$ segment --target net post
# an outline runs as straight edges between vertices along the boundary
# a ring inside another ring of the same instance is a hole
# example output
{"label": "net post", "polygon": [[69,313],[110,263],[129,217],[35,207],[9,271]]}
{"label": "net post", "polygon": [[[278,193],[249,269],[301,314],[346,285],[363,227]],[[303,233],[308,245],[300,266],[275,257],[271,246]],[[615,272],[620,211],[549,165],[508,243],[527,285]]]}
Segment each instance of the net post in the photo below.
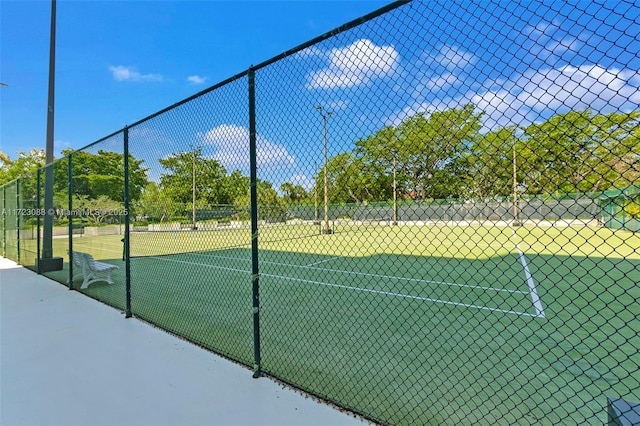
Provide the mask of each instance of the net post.
{"label": "net post", "polygon": [[130,252],[129,248],[130,236],[130,219],[129,215],[130,209],[129,178],[129,153],[128,126],[125,126],[123,133],[124,157],[124,219],[125,223],[124,240],[125,281],[126,295],[126,300],[125,317],[128,318],[132,317],[131,306],[131,295]]}
{"label": "net post", "polygon": [[259,273],[258,250],[258,213],[257,190],[257,160],[256,137],[255,100],[255,71],[252,65],[248,71],[248,91],[249,113],[250,169],[250,213],[251,219],[252,267],[252,288],[253,310],[254,364],[254,369],[253,378],[259,378],[261,374],[260,330],[259,303]]}
{"label": "net post", "polygon": [[73,203],[72,199],[74,190],[73,186],[72,171],[72,154],[70,153],[67,158],[68,158],[68,168],[67,172],[68,184],[68,235],[69,274],[68,283],[69,290],[73,290],[73,216],[72,212],[73,208]]}

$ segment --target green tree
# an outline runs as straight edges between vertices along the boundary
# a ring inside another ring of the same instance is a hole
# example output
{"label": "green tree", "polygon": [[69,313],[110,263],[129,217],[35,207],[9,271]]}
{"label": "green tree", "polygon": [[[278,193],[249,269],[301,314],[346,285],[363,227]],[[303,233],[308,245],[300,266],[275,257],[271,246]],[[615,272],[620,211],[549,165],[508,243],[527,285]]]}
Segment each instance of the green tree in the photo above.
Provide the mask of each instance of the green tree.
{"label": "green tree", "polygon": [[[278,194],[270,182],[258,179],[256,189],[257,193],[258,211],[258,216],[259,220],[264,220],[268,222],[273,222],[285,220],[286,212],[286,207],[284,201]],[[234,201],[234,208],[238,211],[236,218],[244,220],[248,220],[250,215],[250,192],[248,187],[246,193],[238,197]]]}
{"label": "green tree", "polygon": [[640,109],[629,113],[611,113],[604,115],[597,114],[593,117],[592,122],[596,129],[594,137],[597,141],[597,145],[592,154],[585,161],[588,165],[581,188],[584,191],[601,191],[616,188],[624,188],[628,186],[640,184]]}
{"label": "green tree", "polygon": [[303,202],[308,200],[308,195],[305,189],[300,185],[295,185],[290,182],[285,182],[280,186],[280,190],[284,201],[287,205],[294,204],[299,204]]}
{"label": "green tree", "polygon": [[0,151],[0,185],[6,183],[44,166],[46,158],[44,150],[38,149],[30,149],[29,152],[19,152],[18,156],[15,160],[11,160],[9,156]]}
{"label": "green tree", "polygon": [[[368,163],[364,161],[362,157],[352,151],[339,154],[329,159],[327,163],[328,199],[330,203],[366,202],[384,199],[388,199],[391,187],[388,180],[382,171],[382,167],[372,162]],[[324,200],[324,168],[320,170],[316,182],[316,190],[320,200]]]}
{"label": "green tree", "polygon": [[406,181],[410,198],[446,198],[459,196],[464,190],[463,172],[460,164],[468,147],[474,143],[479,136],[482,113],[475,111],[474,105],[466,105],[460,108],[434,112],[428,115],[420,113],[406,119],[397,127],[398,149],[397,155],[398,167]]}
{"label": "green tree", "polygon": [[219,161],[203,157],[201,147],[189,152],[182,151],[170,155],[166,158],[159,160],[160,164],[168,171],[160,176],[160,186],[175,203],[191,204],[193,199],[194,179],[195,172],[195,189],[196,199],[200,202],[207,205],[224,204],[231,202],[226,185],[226,170]]}
{"label": "green tree", "polygon": [[527,181],[528,192],[533,194],[591,192],[624,187],[638,183],[640,179],[640,134],[639,128],[640,110],[629,113],[594,114],[589,108],[582,111],[571,111],[553,116],[541,123],[534,123],[524,128],[524,139],[521,150],[523,158],[524,176]]}
{"label": "green tree", "polygon": [[[367,180],[371,186],[375,186],[375,199],[380,200],[388,200],[393,198],[394,182],[395,181],[396,194],[402,195],[406,193],[407,178],[404,171],[405,167],[400,156],[402,149],[401,142],[398,136],[398,129],[392,126],[385,126],[374,134],[367,137],[356,142],[355,152],[361,159],[364,171],[368,172]],[[372,190],[368,192],[372,195]]]}
{"label": "green tree", "polygon": [[224,187],[226,204],[235,204],[235,200],[243,198],[249,194],[250,186],[250,178],[243,175],[239,170],[235,170],[226,177]]}
{"label": "green tree", "polygon": [[[124,202],[124,154],[109,151],[99,150],[96,154],[84,151],[63,150],[64,157],[54,163],[54,193],[68,193],[68,156],[71,154],[73,187],[74,195],[85,196],[89,199],[95,199],[101,196],[105,196],[112,200],[120,202]],[[129,194],[132,201],[138,200],[142,194],[142,190],[147,183],[147,168],[142,167],[144,160],[139,160],[129,155]]]}
{"label": "green tree", "polygon": [[596,141],[593,137],[596,129],[592,124],[590,110],[580,111],[575,111],[554,115],[544,122],[531,124],[524,129],[524,142],[522,150],[522,160],[519,167],[524,170],[527,190],[530,194],[555,193],[572,193],[578,191],[578,184],[583,180],[588,167],[585,161],[591,154],[596,146]]}
{"label": "green tree", "polygon": [[[522,151],[522,142],[517,135],[518,129],[515,125],[481,134],[471,145],[464,159],[466,171],[465,175],[464,194],[469,197],[484,197],[507,196],[511,195],[513,190],[513,148],[516,147],[516,156],[517,164],[525,159]],[[525,165],[521,164],[516,178],[518,182],[523,182]]]}
{"label": "green tree", "polygon": [[92,225],[98,225],[109,222],[113,223],[117,223],[121,221],[121,215],[116,213],[122,211],[122,204],[119,202],[112,199],[106,195],[101,195],[94,198],[90,198],[85,195],[80,196],[74,196],[74,211],[83,211],[82,220],[86,223]]}
{"label": "green tree", "polygon": [[10,165],[11,161],[9,156],[0,150],[0,169],[4,170],[4,167]]}
{"label": "green tree", "polygon": [[161,189],[157,183],[153,182],[148,182],[142,192],[140,199],[133,203],[135,214],[134,220],[147,220],[151,222],[161,222],[168,221],[184,212],[184,205],[173,201],[166,192]]}

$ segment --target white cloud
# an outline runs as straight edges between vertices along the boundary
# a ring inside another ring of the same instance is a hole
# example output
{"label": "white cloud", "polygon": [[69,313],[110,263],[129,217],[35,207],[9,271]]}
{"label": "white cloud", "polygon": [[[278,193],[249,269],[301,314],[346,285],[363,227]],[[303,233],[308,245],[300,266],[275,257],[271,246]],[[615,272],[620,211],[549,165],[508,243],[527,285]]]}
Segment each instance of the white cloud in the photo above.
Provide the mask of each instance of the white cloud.
{"label": "white cloud", "polygon": [[197,75],[187,76],[187,81],[193,84],[202,84],[206,81],[206,77],[202,77]]}
{"label": "white cloud", "polygon": [[640,100],[640,72],[631,70],[608,69],[598,65],[583,65],[578,67],[564,66],[559,68],[543,69],[526,73],[513,80],[501,82],[500,86],[486,92],[465,96],[486,113],[485,126],[489,128],[510,123],[520,123],[527,118],[536,117],[545,112],[566,109],[577,109],[588,107],[595,111],[622,110],[636,108]]}
{"label": "white cloud", "polygon": [[522,76],[527,80],[519,97],[526,105],[538,111],[549,108],[554,109],[561,107],[575,108],[583,105],[598,110],[607,106],[618,107],[625,103],[630,99],[638,96],[639,88],[628,84],[639,75],[637,71],[621,70],[613,68],[607,69],[597,65],[584,65],[579,67],[565,66],[557,69],[541,70],[529,75]]}
{"label": "white cloud", "polygon": [[337,101],[332,101],[322,107],[324,107],[331,111],[335,111],[342,110],[346,109],[349,105],[350,102],[347,100],[339,100]]}
{"label": "white cloud", "polygon": [[578,67],[570,66],[533,70],[508,80],[501,79],[483,82],[480,91],[469,91],[454,97],[447,97],[428,102],[416,101],[385,119],[386,124],[397,125],[407,117],[420,113],[428,113],[454,108],[471,103],[485,113],[483,117],[484,131],[513,124],[527,125],[543,116],[557,112],[588,107],[597,112],[626,111],[637,109],[640,102],[640,71],[606,68],[599,65],[583,65]]}
{"label": "white cloud", "polygon": [[422,77],[415,87],[413,96],[417,100],[424,98],[424,94],[429,94],[450,91],[464,84],[468,78],[468,68],[477,62],[477,56],[458,47],[449,45],[442,45],[434,55],[425,51],[421,56],[420,60],[423,65],[428,65],[428,70],[426,76]]}
{"label": "white cloud", "polygon": [[521,124],[530,112],[530,110],[524,108],[524,102],[507,90],[502,89],[497,91],[490,91],[483,94],[475,94],[471,96],[470,101],[480,110],[485,112],[483,119],[485,128],[492,129],[496,127],[503,127],[512,124]]}
{"label": "white cloud", "polygon": [[545,46],[545,49],[555,55],[561,55],[566,52],[578,52],[582,44],[578,39],[572,38],[566,38],[559,41],[555,41],[551,42]]}
{"label": "white cloud", "polygon": [[311,190],[313,188],[314,184],[314,180],[305,175],[301,174],[296,174],[298,175],[295,175],[290,178],[290,182],[294,185],[299,185],[305,189],[307,191]]}
{"label": "white cloud", "polygon": [[536,25],[525,28],[523,34],[528,38],[522,42],[522,47],[528,51],[528,54],[532,56],[532,60],[542,61],[548,64],[555,64],[563,58],[569,58],[579,51],[585,40],[580,40],[589,36],[585,33],[575,37],[562,28],[560,23],[554,20],[553,22],[540,22]]}
{"label": "white cloud", "polygon": [[58,150],[57,155],[62,158],[62,151],[66,149],[74,149],[73,145],[75,145],[73,143],[68,141],[62,140],[56,140],[58,139],[54,140],[54,145],[57,149]]}
{"label": "white cloud", "polygon": [[393,46],[378,46],[369,40],[361,39],[346,47],[333,49],[328,54],[330,64],[326,68],[310,73],[308,79],[307,88],[313,89],[320,88],[324,89],[340,87],[345,88],[368,84],[373,79],[391,76],[397,68],[399,60],[399,54]]}
{"label": "white cloud", "polygon": [[162,81],[163,77],[158,74],[142,74],[130,67],[120,66],[109,66],[109,70],[111,71],[113,78],[117,81],[132,81],[136,82],[145,81]]}
{"label": "white cloud", "polygon": [[415,102],[407,106],[400,111],[393,114],[385,120],[383,120],[386,125],[398,126],[401,122],[407,118],[417,114],[422,113],[427,115],[435,111],[443,111],[452,108],[460,107],[459,106],[464,103],[458,99],[453,99],[449,98],[448,100],[439,100],[431,103],[425,102]]}
{"label": "white cloud", "polygon": [[542,21],[534,26],[529,26],[524,29],[523,33],[533,40],[539,43],[547,41],[559,30],[560,26],[559,22],[555,21],[552,22]]}
{"label": "white cloud", "polygon": [[469,65],[471,65],[476,62],[476,56],[455,46],[444,45],[440,50],[435,60],[439,65],[443,66],[449,70],[462,69]]}
{"label": "white cloud", "polygon": [[317,57],[323,58],[327,56],[326,52],[319,48],[315,46],[311,46],[307,48],[300,51],[295,54],[295,56],[300,58]]}
{"label": "white cloud", "polygon": [[[215,148],[215,152],[212,158],[216,159],[229,170],[236,170],[234,169],[247,170],[249,167],[249,132],[247,128],[230,124],[223,124],[212,129],[204,133],[198,133],[198,137],[202,144],[213,146]],[[285,146],[274,143],[257,134],[256,139],[257,150],[256,154],[258,167],[267,170],[279,169],[289,167],[295,165],[295,158],[289,154]]]}
{"label": "white cloud", "polygon": [[458,82],[459,78],[455,75],[451,73],[447,73],[437,77],[433,77],[427,80],[424,84],[428,89],[432,89],[441,90],[446,87],[451,86]]}

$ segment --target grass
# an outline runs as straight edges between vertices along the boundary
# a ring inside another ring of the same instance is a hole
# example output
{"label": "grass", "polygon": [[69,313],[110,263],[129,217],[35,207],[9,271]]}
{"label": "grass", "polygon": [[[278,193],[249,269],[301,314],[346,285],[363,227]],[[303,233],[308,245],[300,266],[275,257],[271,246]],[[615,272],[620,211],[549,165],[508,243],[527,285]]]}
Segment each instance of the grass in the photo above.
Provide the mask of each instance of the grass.
{"label": "grass", "polygon": [[[602,424],[606,422],[605,395],[640,401],[640,368],[637,358],[640,348],[640,236],[629,232],[602,228],[462,226],[337,226],[333,235],[319,235],[313,225],[261,228],[259,240],[262,367],[270,374],[388,424]],[[230,228],[215,231],[136,233],[131,235],[132,307],[134,314],[250,366],[253,359],[250,229]],[[84,292],[115,306],[124,308],[124,271],[121,236],[74,237],[74,249],[91,253],[98,259],[119,265],[115,285],[93,284]],[[54,239],[54,252],[66,258],[67,239]],[[539,297],[543,315],[535,306],[531,283]],[[64,283],[68,271],[49,274]]]}

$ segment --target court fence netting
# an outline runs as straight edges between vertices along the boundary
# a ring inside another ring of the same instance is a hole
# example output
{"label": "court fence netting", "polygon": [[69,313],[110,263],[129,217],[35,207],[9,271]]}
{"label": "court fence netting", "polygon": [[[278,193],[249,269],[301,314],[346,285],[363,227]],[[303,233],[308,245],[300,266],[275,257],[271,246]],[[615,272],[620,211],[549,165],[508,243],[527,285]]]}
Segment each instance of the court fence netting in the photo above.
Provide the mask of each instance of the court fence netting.
{"label": "court fence netting", "polygon": [[0,187],[2,256],[106,303],[249,367],[256,378],[266,374],[381,424],[629,424],[639,417],[640,385],[640,6],[631,0],[582,2],[469,0],[397,1],[225,80],[118,131]]}

